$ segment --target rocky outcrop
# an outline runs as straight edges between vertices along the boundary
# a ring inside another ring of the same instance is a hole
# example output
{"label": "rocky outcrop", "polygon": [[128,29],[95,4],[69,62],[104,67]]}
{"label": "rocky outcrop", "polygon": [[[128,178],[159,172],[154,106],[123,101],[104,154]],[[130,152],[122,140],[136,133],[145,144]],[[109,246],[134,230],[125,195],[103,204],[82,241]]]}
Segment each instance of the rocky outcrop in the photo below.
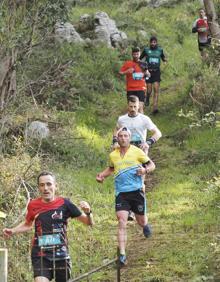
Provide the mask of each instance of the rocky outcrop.
{"label": "rocky outcrop", "polygon": [[124,43],[127,39],[127,35],[123,32],[118,29],[116,25],[115,21],[110,18],[107,13],[103,12],[98,12],[93,15],[85,14],[81,16],[79,21],[75,28],[72,24],[68,23],[57,23],[55,27],[55,38],[60,42],[66,41],[76,43],[83,43],[87,44],[101,42],[105,44],[109,47],[115,47],[119,46]]}
{"label": "rocky outcrop", "polygon": [[141,0],[130,4],[135,10],[139,10],[144,7],[148,7],[157,8],[163,6],[167,7],[171,7],[176,4],[180,3],[181,0]]}
{"label": "rocky outcrop", "polygon": [[80,33],[77,33],[74,27],[71,23],[65,22],[67,23],[57,23],[55,26],[55,39],[59,42],[61,43],[65,41],[72,43],[70,42],[77,43],[82,43],[83,41],[83,40],[79,34]]}
{"label": "rocky outcrop", "polygon": [[111,46],[116,47],[122,43],[122,41],[127,40],[127,35],[123,32],[119,31],[114,20],[110,19],[107,13],[103,12],[97,12],[94,17],[95,32],[97,40],[103,42],[105,42],[109,47]]}
{"label": "rocky outcrop", "polygon": [[181,1],[178,0],[149,0],[147,1],[149,6],[151,6],[155,8],[157,8],[161,6],[169,6],[177,3]]}

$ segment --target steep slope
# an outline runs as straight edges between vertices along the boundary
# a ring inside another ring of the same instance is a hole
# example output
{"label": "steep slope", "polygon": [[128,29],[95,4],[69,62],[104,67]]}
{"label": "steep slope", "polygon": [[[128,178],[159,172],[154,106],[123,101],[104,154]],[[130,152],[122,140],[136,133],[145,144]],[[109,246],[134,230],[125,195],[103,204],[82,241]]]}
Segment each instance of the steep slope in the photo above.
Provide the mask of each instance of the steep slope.
{"label": "steep slope", "polygon": [[[163,137],[152,149],[150,156],[155,160],[157,168],[152,176],[153,180],[147,194],[150,220],[154,234],[151,239],[145,240],[140,229],[133,223],[128,225],[128,250],[129,264],[122,272],[122,281],[218,281],[219,277],[219,172],[218,154],[219,150],[218,131],[215,123],[206,117],[206,121],[202,121],[202,109],[193,103],[189,95],[198,80],[202,85],[197,92],[210,92],[217,102],[218,89],[217,74],[212,66],[205,66],[201,61],[195,36],[191,34],[191,25],[196,16],[200,1],[183,1],[174,5],[157,8],[146,6],[144,1],[95,1],[74,1],[75,5],[68,11],[71,23],[77,24],[80,16],[85,13],[91,14],[99,10],[105,11],[130,38],[128,48],[124,50],[110,49],[103,45],[97,46],[92,45],[80,46],[66,43],[61,46],[49,38],[39,45],[35,46],[30,54],[22,60],[18,68],[18,82],[20,94],[13,105],[8,110],[6,117],[10,117],[9,122],[4,123],[8,130],[1,162],[1,181],[2,189],[0,209],[10,212],[5,225],[10,225],[25,205],[26,197],[25,189],[17,193],[21,174],[31,186],[35,187],[35,175],[42,169],[48,169],[57,173],[60,193],[70,198],[77,204],[84,198],[91,203],[96,223],[92,230],[88,230],[76,222],[69,224],[69,238],[71,253],[73,260],[73,278],[116,257],[116,237],[117,223],[114,212],[114,197],[112,179],[108,179],[104,185],[98,185],[95,180],[95,174],[107,164],[112,132],[118,116],[126,111],[126,104],[124,80],[118,76],[118,70],[123,61],[130,56],[131,45],[145,46],[151,34],[156,34],[167,55],[169,62],[166,66],[162,65],[162,78],[160,100],[160,115],[151,117],[163,133]],[[31,272],[26,269],[28,253],[28,236],[22,236],[6,243],[10,252],[10,266],[9,281],[31,281]],[[49,123],[50,137],[42,141],[25,139],[23,133],[29,121],[38,119]],[[115,281],[115,268],[111,267],[89,277],[91,281]],[[36,189],[30,188],[31,196],[36,196]],[[145,30],[146,37],[140,34],[139,30]],[[150,115],[150,107],[145,113]],[[185,114],[178,114],[182,109]]]}

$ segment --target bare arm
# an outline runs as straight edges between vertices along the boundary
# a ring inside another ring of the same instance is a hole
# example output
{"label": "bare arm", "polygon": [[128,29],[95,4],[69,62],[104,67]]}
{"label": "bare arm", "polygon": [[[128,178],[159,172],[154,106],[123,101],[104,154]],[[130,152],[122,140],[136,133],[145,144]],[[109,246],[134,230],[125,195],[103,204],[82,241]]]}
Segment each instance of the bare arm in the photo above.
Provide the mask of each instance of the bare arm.
{"label": "bare arm", "polygon": [[162,49],[161,60],[162,58],[163,62],[167,62],[167,60],[164,54],[163,50]]}
{"label": "bare arm", "polygon": [[154,162],[153,162],[150,158],[149,163],[148,162],[145,166],[146,173],[148,173],[154,171],[156,167]]}
{"label": "bare arm", "polygon": [[150,137],[153,138],[154,138],[156,142],[157,141],[162,137],[162,134],[160,130],[156,127],[152,130],[151,129],[151,133],[154,134]]}
{"label": "bare arm", "polygon": [[137,170],[137,175],[143,175],[147,173],[151,172],[155,169],[155,165],[154,163],[150,158],[149,161],[145,164],[142,165],[144,166],[140,166]]}
{"label": "bare arm", "polygon": [[147,138],[146,142],[141,144],[141,146],[139,147],[143,148],[141,149],[147,152],[150,146],[152,145],[159,140],[162,136],[162,134],[160,130],[156,127],[152,130],[150,130],[152,134],[153,135],[149,138]]}
{"label": "bare arm", "polygon": [[13,228],[7,228],[3,229],[3,234],[7,237],[9,238],[10,237],[15,234],[27,232],[31,230],[32,228],[33,222],[27,223],[28,222],[23,222],[21,223],[15,227]]}
{"label": "bare arm", "polygon": [[119,71],[119,74],[124,75],[129,73],[133,73],[134,72],[134,68],[128,68],[127,70],[123,71]]}
{"label": "bare arm", "polygon": [[92,214],[90,205],[86,202],[85,201],[81,201],[80,203],[80,207],[83,211],[82,215],[78,217],[77,216],[77,220],[78,220],[83,223],[87,225],[91,225],[90,226],[94,225],[93,215]]}
{"label": "bare arm", "polygon": [[96,178],[97,182],[98,182],[102,183],[106,177],[110,176],[114,171],[114,168],[109,167],[108,166],[105,170],[97,174]]}
{"label": "bare arm", "polygon": [[117,124],[113,132],[113,136],[117,136],[117,133],[120,128],[121,127]]}

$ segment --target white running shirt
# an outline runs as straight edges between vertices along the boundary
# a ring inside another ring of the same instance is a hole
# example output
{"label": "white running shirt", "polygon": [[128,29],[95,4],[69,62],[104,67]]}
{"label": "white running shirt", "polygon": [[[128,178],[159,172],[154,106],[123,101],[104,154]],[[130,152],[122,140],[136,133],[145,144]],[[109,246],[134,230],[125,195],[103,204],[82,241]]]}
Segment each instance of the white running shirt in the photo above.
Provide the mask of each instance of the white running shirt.
{"label": "white running shirt", "polygon": [[128,114],[123,115],[118,118],[117,127],[119,128],[123,127],[127,127],[131,132],[131,141],[135,142],[140,141],[143,143],[144,142],[146,142],[147,132],[147,130],[151,130],[150,131],[156,128],[156,126],[148,116],[138,113],[137,116],[133,117],[128,116]]}

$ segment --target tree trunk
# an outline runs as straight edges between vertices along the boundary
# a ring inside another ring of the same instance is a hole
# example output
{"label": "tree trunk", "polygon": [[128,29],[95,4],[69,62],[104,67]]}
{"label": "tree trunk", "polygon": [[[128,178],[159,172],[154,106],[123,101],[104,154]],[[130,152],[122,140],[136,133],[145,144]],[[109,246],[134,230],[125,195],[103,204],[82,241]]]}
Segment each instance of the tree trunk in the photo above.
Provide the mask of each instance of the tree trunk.
{"label": "tree trunk", "polygon": [[16,71],[14,67],[16,60],[17,55],[17,51],[13,50],[11,56],[5,56],[0,62],[0,111],[5,110],[3,109],[7,106],[8,102],[14,98],[16,94]]}
{"label": "tree trunk", "polygon": [[216,15],[214,4],[212,0],[202,0],[204,1],[204,5],[206,13],[208,19],[208,23],[211,33],[212,38],[220,40],[220,28],[218,22],[217,13]]}

